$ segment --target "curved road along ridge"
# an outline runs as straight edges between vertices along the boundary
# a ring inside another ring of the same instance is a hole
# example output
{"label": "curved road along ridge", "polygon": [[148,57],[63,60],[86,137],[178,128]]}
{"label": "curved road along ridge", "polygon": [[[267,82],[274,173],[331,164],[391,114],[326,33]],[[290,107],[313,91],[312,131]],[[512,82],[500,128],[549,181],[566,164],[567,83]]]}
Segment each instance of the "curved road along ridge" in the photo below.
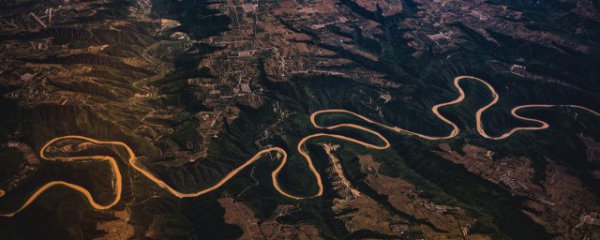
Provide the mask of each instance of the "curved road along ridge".
{"label": "curved road along ridge", "polygon": [[[511,115],[518,119],[538,124],[538,126],[516,127],[499,136],[491,136],[485,132],[481,118],[483,113],[499,101],[499,96],[493,87],[483,79],[470,76],[459,76],[454,79],[454,87],[458,90],[459,96],[453,100],[432,106],[432,112],[441,120],[452,127],[452,131],[447,136],[431,136],[378,122],[357,113],[342,109],[330,109],[317,111],[311,114],[310,121],[314,128],[326,130],[335,130],[341,128],[355,129],[372,135],[378,138],[383,144],[374,144],[338,134],[318,133],[307,136],[301,139],[297,145],[297,150],[306,162],[318,185],[318,192],[311,196],[297,196],[289,193],[282,189],[277,179],[280,172],[286,164],[288,156],[287,152],[279,147],[273,147],[261,150],[243,164],[229,173],[213,186],[191,193],[183,193],[173,188],[140,164],[133,150],[125,143],[117,141],[102,141],[87,137],[74,135],[63,136],[52,139],[41,148],[40,155],[43,160],[50,161],[64,161],[62,162],[89,160],[108,162],[114,175],[114,199],[109,203],[105,205],[96,202],[88,190],[78,185],[62,181],[54,181],[47,183],[38,189],[26,200],[22,206],[13,212],[5,213],[0,213],[0,217],[11,217],[24,209],[28,206],[45,191],[55,186],[64,186],[79,192],[84,196],[93,208],[100,210],[109,209],[119,202],[122,191],[122,177],[115,159],[109,156],[46,157],[45,151],[49,146],[58,141],[66,139],[73,139],[85,141],[100,145],[109,145],[123,147],[129,155],[128,162],[130,166],[163,189],[175,196],[180,198],[197,197],[218,189],[244,169],[260,159],[265,155],[275,151],[282,162],[272,172],[272,182],[275,189],[284,196],[297,200],[321,196],[323,192],[323,183],[320,175],[314,166],[312,159],[304,146],[306,142],[314,138],[325,137],[338,139],[355,143],[371,149],[383,150],[390,147],[389,141],[380,133],[369,128],[349,123],[344,123],[328,126],[324,126],[317,123],[316,118],[323,114],[348,114],[369,123],[396,133],[416,136],[428,140],[442,140],[456,137],[460,131],[459,127],[440,113],[439,109],[443,107],[457,104],[463,101],[465,97],[464,91],[460,84],[461,80],[468,79],[483,83],[492,94],[494,100],[476,111],[476,125],[478,133],[485,138],[495,140],[505,139],[519,131],[530,131],[547,129],[549,124],[541,120],[522,116],[517,113],[525,109],[536,108],[569,107],[584,110],[600,117],[600,113],[585,107],[574,105],[560,105],[534,104],[517,106],[511,110]],[[0,188],[0,197],[5,196],[5,191]]]}

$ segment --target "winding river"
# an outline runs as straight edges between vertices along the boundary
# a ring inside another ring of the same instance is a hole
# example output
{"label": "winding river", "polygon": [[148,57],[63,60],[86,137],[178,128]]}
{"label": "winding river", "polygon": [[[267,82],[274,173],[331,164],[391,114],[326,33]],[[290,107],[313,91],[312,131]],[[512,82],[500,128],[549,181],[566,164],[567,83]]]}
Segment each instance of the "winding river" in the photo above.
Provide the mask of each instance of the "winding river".
{"label": "winding river", "polygon": [[[229,173],[213,186],[194,192],[184,193],[175,189],[155,175],[141,164],[132,149],[125,143],[118,141],[102,141],[84,136],[72,135],[57,137],[46,143],[40,150],[39,155],[43,161],[60,161],[64,162],[90,160],[106,162],[110,167],[114,176],[113,180],[114,198],[107,204],[98,203],[87,189],[75,184],[63,181],[56,181],[48,182],[38,189],[16,210],[6,213],[0,213],[1,217],[11,217],[25,209],[45,191],[55,186],[63,186],[79,192],[84,196],[92,207],[98,210],[104,210],[113,207],[120,201],[122,190],[122,177],[116,160],[110,156],[47,157],[46,152],[47,148],[58,141],[68,139],[85,141],[99,145],[116,146],[126,150],[129,157],[127,161],[131,167],[161,188],[175,196],[181,198],[197,197],[218,189],[244,169],[269,154],[275,152],[280,163],[272,172],[272,182],[275,189],[281,194],[287,197],[298,200],[321,196],[323,192],[323,183],[320,175],[314,165],[312,159],[304,146],[306,142],[314,138],[327,137],[355,143],[371,149],[382,150],[390,148],[390,142],[380,133],[369,128],[349,123],[326,126],[318,124],[316,120],[319,115],[330,114],[345,114],[350,115],[369,123],[399,134],[406,134],[429,140],[442,140],[456,137],[461,129],[453,122],[448,119],[439,112],[439,108],[457,104],[463,101],[465,97],[464,89],[459,85],[462,80],[473,80],[484,84],[493,96],[493,100],[476,111],[476,127],[479,134],[485,138],[495,140],[505,139],[520,131],[531,131],[547,129],[549,124],[541,120],[522,116],[518,113],[525,109],[537,108],[568,107],[586,111],[600,117],[600,113],[586,107],[575,105],[561,105],[533,104],[514,107],[511,111],[512,116],[521,120],[537,124],[538,126],[516,127],[499,136],[491,136],[486,132],[481,119],[483,113],[499,101],[499,96],[493,87],[483,79],[470,76],[458,76],[453,80],[454,86],[460,95],[453,100],[435,105],[431,110],[437,117],[452,128],[451,132],[445,136],[432,136],[419,133],[398,127],[381,123],[354,112],[342,109],[329,109],[317,111],[311,114],[310,121],[313,127],[324,130],[333,130],[341,128],[355,129],[373,135],[380,140],[381,144],[374,144],[338,134],[320,133],[309,135],[301,139],[297,145],[297,150],[306,162],[318,185],[318,192],[311,196],[296,196],[285,191],[279,184],[278,177],[280,172],[287,162],[288,156],[287,152],[279,147],[273,147],[261,150],[243,164]],[[7,193],[0,188],[0,198]]]}

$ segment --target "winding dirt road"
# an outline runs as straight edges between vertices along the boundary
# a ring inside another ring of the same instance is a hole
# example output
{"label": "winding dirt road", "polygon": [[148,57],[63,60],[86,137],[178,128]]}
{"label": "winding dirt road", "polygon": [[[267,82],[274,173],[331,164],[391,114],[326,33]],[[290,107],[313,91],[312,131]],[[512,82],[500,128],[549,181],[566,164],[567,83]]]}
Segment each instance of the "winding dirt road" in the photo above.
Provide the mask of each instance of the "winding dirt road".
{"label": "winding dirt road", "polygon": [[[443,107],[457,104],[463,101],[465,97],[464,91],[460,84],[461,80],[467,79],[476,81],[484,84],[493,96],[493,101],[476,111],[476,125],[478,133],[485,138],[495,140],[501,140],[509,137],[513,134],[520,131],[530,131],[547,129],[549,124],[541,120],[522,116],[517,113],[526,109],[537,108],[568,107],[583,110],[600,117],[600,113],[585,107],[574,105],[561,105],[533,104],[514,107],[511,111],[512,116],[521,120],[538,124],[538,126],[516,127],[499,136],[491,136],[486,133],[481,119],[484,112],[499,101],[499,96],[493,87],[483,79],[470,76],[459,76],[454,79],[454,85],[460,95],[453,100],[432,106],[432,112],[441,120],[452,127],[452,131],[447,136],[431,136],[378,122],[357,113],[342,109],[330,109],[317,111],[311,114],[310,121],[314,128],[325,130],[335,130],[341,128],[355,129],[377,137],[381,143],[377,144],[370,143],[342,135],[325,133],[317,133],[302,138],[297,145],[297,151],[304,158],[318,185],[318,192],[311,196],[297,196],[289,193],[282,189],[277,179],[280,172],[287,162],[288,155],[286,151],[278,146],[261,150],[243,164],[229,173],[213,186],[191,193],[183,193],[173,188],[140,164],[133,150],[125,143],[117,141],[101,141],[83,136],[71,135],[54,138],[41,148],[40,153],[41,159],[47,161],[60,161],[67,162],[72,161],[91,160],[107,162],[110,166],[114,176],[114,199],[109,203],[105,205],[96,202],[88,190],[78,185],[62,181],[55,181],[47,183],[35,191],[24,203],[21,207],[14,211],[0,215],[4,217],[11,217],[24,209],[45,191],[55,186],[64,186],[79,192],[84,195],[92,207],[99,210],[111,208],[119,202],[122,191],[122,177],[116,160],[110,156],[47,157],[45,153],[46,149],[57,141],[71,139],[86,141],[100,145],[109,145],[121,147],[127,151],[129,156],[128,162],[130,166],[163,189],[175,196],[180,198],[197,197],[218,189],[244,169],[258,160],[262,159],[264,155],[275,152],[281,162],[272,172],[272,182],[275,189],[281,194],[287,197],[298,200],[321,196],[323,192],[323,185],[321,177],[313,164],[312,158],[304,147],[305,143],[314,138],[327,137],[352,142],[371,149],[382,150],[390,147],[389,141],[380,133],[369,128],[349,123],[344,123],[328,126],[320,125],[316,120],[319,115],[326,114],[348,114],[369,123],[399,134],[406,134],[429,140],[442,140],[456,137],[460,131],[459,127],[440,113],[439,109]],[[6,193],[0,189],[0,198]]]}

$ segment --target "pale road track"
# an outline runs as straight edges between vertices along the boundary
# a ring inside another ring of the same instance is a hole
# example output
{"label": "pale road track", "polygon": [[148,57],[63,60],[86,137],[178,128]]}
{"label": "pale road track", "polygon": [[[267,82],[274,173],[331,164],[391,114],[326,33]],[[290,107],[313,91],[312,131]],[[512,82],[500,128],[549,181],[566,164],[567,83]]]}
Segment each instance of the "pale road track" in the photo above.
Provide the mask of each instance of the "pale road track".
{"label": "pale road track", "polygon": [[[272,182],[275,189],[284,196],[297,200],[321,196],[323,192],[323,183],[320,175],[314,166],[312,159],[304,146],[306,142],[314,138],[325,137],[338,139],[355,143],[371,149],[383,150],[390,147],[390,142],[380,133],[369,128],[349,123],[344,123],[328,126],[324,126],[317,123],[316,118],[323,114],[348,114],[366,122],[397,133],[415,136],[428,140],[442,140],[456,137],[461,130],[456,124],[445,117],[439,112],[440,108],[460,103],[465,99],[465,92],[460,85],[460,81],[466,79],[473,80],[484,84],[492,94],[494,100],[476,111],[476,127],[479,134],[486,139],[499,140],[508,138],[513,134],[520,131],[530,131],[547,129],[549,124],[541,120],[522,116],[517,113],[523,109],[537,108],[568,107],[583,110],[600,117],[600,113],[586,107],[575,105],[559,105],[537,104],[515,106],[511,111],[512,116],[518,119],[538,124],[538,126],[516,127],[499,136],[491,136],[486,133],[481,119],[484,112],[499,101],[499,96],[493,87],[483,79],[470,76],[459,76],[454,79],[454,86],[458,91],[459,95],[456,99],[433,106],[432,111],[438,118],[452,127],[452,131],[446,136],[433,136],[422,134],[398,127],[378,122],[357,113],[342,109],[330,109],[317,111],[311,114],[310,119],[311,124],[317,129],[332,130],[343,128],[356,129],[376,136],[382,143],[378,145],[341,135],[325,133],[317,133],[302,138],[297,145],[297,150],[306,162],[318,185],[318,192],[311,196],[298,196],[288,193],[279,185],[278,176],[287,161],[288,155],[286,151],[279,147],[273,147],[261,150],[243,164],[229,173],[213,186],[191,193],[183,193],[173,188],[140,164],[133,150],[125,143],[118,141],[102,141],[87,137],[74,135],[63,136],[52,139],[41,148],[40,153],[41,159],[47,161],[60,161],[67,162],[72,161],[95,160],[108,162],[114,175],[114,197],[112,201],[105,205],[96,202],[88,190],[78,185],[62,181],[53,181],[47,183],[35,191],[24,203],[20,208],[8,213],[0,213],[0,217],[11,217],[24,209],[45,191],[55,186],[64,186],[79,192],[84,196],[92,207],[98,210],[108,209],[116,205],[120,200],[122,191],[122,177],[116,160],[110,156],[49,157],[45,156],[45,150],[55,142],[66,139],[73,139],[85,141],[100,145],[106,145],[119,146],[126,150],[129,156],[128,161],[129,165],[164,190],[179,198],[197,197],[218,189],[248,166],[261,159],[265,155],[275,151],[282,162],[272,171]],[[5,191],[0,188],[0,197],[5,196]]]}

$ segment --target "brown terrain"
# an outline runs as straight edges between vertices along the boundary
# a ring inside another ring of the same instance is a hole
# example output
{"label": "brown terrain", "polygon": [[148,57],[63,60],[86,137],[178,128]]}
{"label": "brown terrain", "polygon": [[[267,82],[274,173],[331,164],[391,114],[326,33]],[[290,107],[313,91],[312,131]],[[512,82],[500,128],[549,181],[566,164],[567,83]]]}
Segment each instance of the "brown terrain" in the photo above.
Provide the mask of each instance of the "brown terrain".
{"label": "brown terrain", "polygon": [[462,165],[470,172],[496,184],[501,184],[508,188],[512,194],[526,198],[522,211],[538,223],[546,228],[549,233],[555,234],[567,239],[598,239],[599,236],[592,233],[600,231],[600,221],[598,217],[600,210],[596,197],[588,190],[582,184],[577,178],[570,174],[567,168],[549,160],[544,173],[545,179],[540,183],[533,182],[535,172],[531,160],[526,157],[505,157],[495,160],[493,152],[477,146],[467,144],[462,147],[461,152],[454,151],[448,144],[441,144],[436,153],[448,160]]}
{"label": "brown terrain", "polygon": [[105,221],[98,223],[96,227],[98,231],[101,231],[107,234],[97,239],[100,240],[108,240],[129,239],[134,236],[134,227],[129,223],[130,215],[128,211],[114,211],[113,214],[114,220]]}
{"label": "brown terrain", "polygon": [[[238,0],[212,1],[208,7],[232,20],[227,31],[198,40],[183,32],[170,33],[168,40],[157,37],[182,24],[173,19],[153,18],[151,0],[138,0],[127,11],[126,19],[115,18],[77,23],[83,15],[92,19],[109,8],[100,1],[61,1],[61,7],[51,6],[0,18],[0,83],[12,90],[4,95],[24,108],[60,107],[87,110],[76,113],[80,119],[72,126],[51,126],[58,129],[95,129],[85,120],[94,117],[113,124],[100,128],[113,128],[117,132],[152,143],[167,139],[168,143],[143,149],[140,159],[151,154],[161,166],[179,166],[208,156],[208,145],[239,117],[240,105],[257,108],[266,104],[261,78],[276,82],[290,81],[293,77],[334,76],[380,88],[397,89],[402,85],[391,79],[403,74],[402,69],[395,74],[375,70],[386,49],[369,49],[369,42],[389,41],[377,16],[391,19],[409,9],[396,0],[359,0],[342,2],[330,0],[298,1],[290,0],[253,2]],[[470,229],[478,220],[458,207],[428,200],[416,185],[404,179],[380,174],[381,165],[369,155],[358,156],[367,188],[384,197],[384,201],[360,192],[344,174],[341,161],[334,155],[338,145],[323,145],[331,164],[328,174],[337,195],[332,210],[350,233],[366,230],[395,238],[418,236],[427,239],[490,239],[482,234],[470,234]],[[553,234],[565,239],[599,239],[600,225],[600,208],[597,198],[566,168],[548,158],[541,183],[533,180],[536,174],[531,158],[513,156],[495,159],[493,151],[467,144],[459,151],[441,143],[436,154],[491,182],[505,186],[513,195],[525,198],[522,211]],[[419,3],[417,16],[400,20],[397,27],[407,29],[401,38],[413,51],[411,56],[418,57],[428,51],[442,54],[463,48],[465,31],[475,31],[492,43],[497,43],[490,31],[537,43],[549,48],[586,53],[591,50],[586,44],[547,32],[528,28],[524,22],[504,20],[523,18],[524,12],[504,6],[489,4],[485,1],[433,1],[415,0]],[[201,141],[186,140],[177,147],[170,135],[183,129],[166,123],[187,115],[189,110],[176,104],[156,107],[151,103],[162,102],[177,94],[157,89],[156,85],[170,82],[164,78],[175,72],[174,57],[178,52],[198,52],[197,43],[220,48],[204,56],[196,68],[208,72],[207,76],[186,78],[184,84],[195,101],[208,109],[190,113],[198,123],[194,128]],[[302,223],[284,224],[276,220],[296,207],[281,204],[269,219],[258,219],[249,206],[228,196],[218,200],[225,211],[224,222],[240,227],[245,232],[240,239],[321,239],[316,226]],[[92,229],[106,233],[104,239],[124,239],[134,235],[126,202],[113,210],[95,213],[99,221]],[[39,162],[31,146],[21,142],[10,142],[6,145],[21,152],[25,161],[17,174],[1,185],[0,196],[8,193],[35,170]],[[599,164],[600,143],[582,135],[590,164]],[[599,21],[600,15],[592,9],[590,0],[565,0],[577,5],[577,13]],[[81,145],[68,149],[49,149],[54,152],[69,153],[86,150],[86,146]],[[160,229],[151,228],[144,231],[145,237],[160,238]],[[278,135],[276,124],[265,130],[264,139]],[[374,16],[362,16],[348,6],[352,3]],[[295,115],[273,106],[282,120]],[[381,97],[386,103],[396,97],[382,92]],[[589,170],[596,180],[600,180],[600,169]],[[513,64],[512,73],[521,74],[526,71]],[[85,40],[92,44],[72,43],[73,37]],[[17,40],[21,33],[30,37],[29,41]],[[45,136],[36,141],[43,141],[56,136]],[[96,134],[102,136],[107,131],[99,130]],[[109,41],[101,36],[114,36]]]}
{"label": "brown terrain", "polygon": [[379,8],[381,11],[381,15],[386,17],[389,16],[399,14],[401,13],[403,9],[402,6],[402,2],[398,0],[357,0],[354,2],[360,6],[371,12],[377,12]]}
{"label": "brown terrain", "polygon": [[242,236],[238,239],[244,240],[259,239],[270,239],[274,240],[279,239],[294,239],[303,240],[322,239],[317,228],[311,225],[305,224],[292,224],[294,225],[278,223],[276,218],[284,216],[295,207],[288,205],[280,205],[276,210],[277,214],[271,218],[266,220],[260,220],[255,217],[255,213],[247,206],[243,202],[238,202],[231,198],[225,197],[218,200],[219,204],[225,209],[225,213],[224,218],[226,223],[233,224],[241,228],[244,232]]}
{"label": "brown terrain", "polygon": [[588,136],[584,136],[583,134],[579,136],[580,138],[586,146],[586,151],[587,161],[592,164],[595,165],[595,168],[590,168],[589,172],[590,172],[591,176],[598,181],[600,181],[600,143],[595,141],[592,137]]}
{"label": "brown terrain", "polygon": [[365,194],[348,194],[354,192],[349,190],[347,184],[337,183],[336,179],[345,179],[341,172],[336,171],[336,158],[326,144],[324,148],[328,153],[332,164],[330,176],[333,180],[333,185],[340,198],[334,199],[333,211],[338,219],[344,222],[347,229],[351,234],[361,230],[366,230],[381,234],[398,238],[409,238],[420,236],[425,239],[491,239],[487,236],[476,234],[469,234],[469,229],[478,221],[467,214],[461,208],[439,204],[420,196],[421,192],[418,188],[409,182],[400,178],[394,178],[379,173],[381,165],[375,161],[371,155],[358,155],[361,168],[361,172],[367,175],[364,181],[368,187],[381,196],[385,196],[385,200],[391,207],[387,207]]}
{"label": "brown terrain", "polygon": [[0,198],[6,191],[10,191],[19,186],[21,181],[25,179],[32,174],[35,173],[40,163],[40,161],[36,154],[30,146],[22,142],[10,141],[5,145],[10,148],[14,148],[21,152],[25,161],[22,163],[16,173],[10,178],[4,181],[1,186],[6,186],[0,193]]}

